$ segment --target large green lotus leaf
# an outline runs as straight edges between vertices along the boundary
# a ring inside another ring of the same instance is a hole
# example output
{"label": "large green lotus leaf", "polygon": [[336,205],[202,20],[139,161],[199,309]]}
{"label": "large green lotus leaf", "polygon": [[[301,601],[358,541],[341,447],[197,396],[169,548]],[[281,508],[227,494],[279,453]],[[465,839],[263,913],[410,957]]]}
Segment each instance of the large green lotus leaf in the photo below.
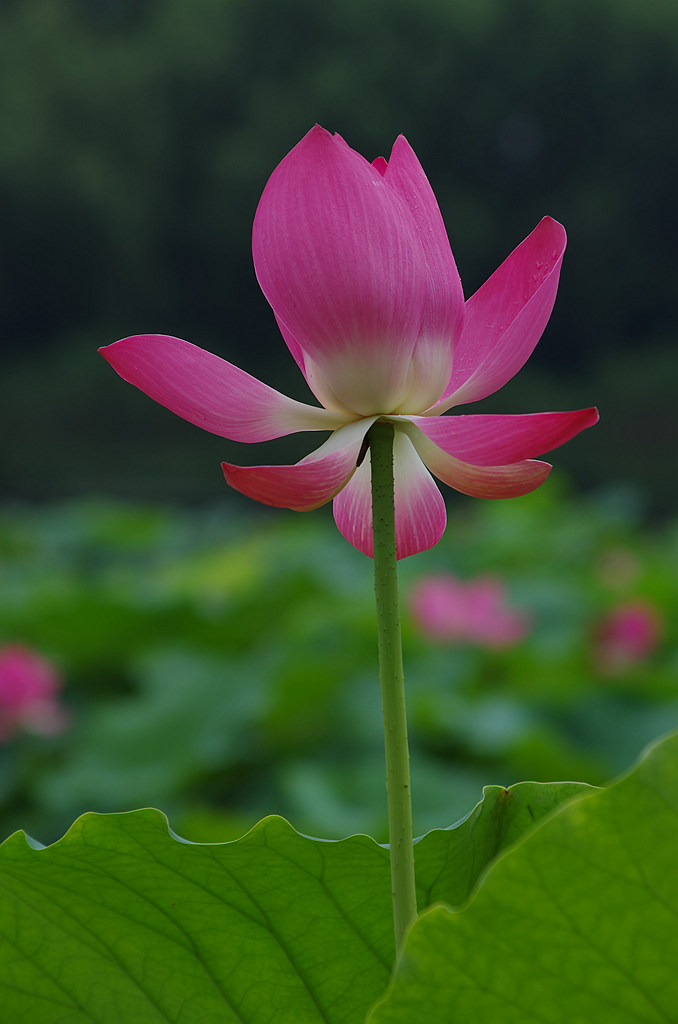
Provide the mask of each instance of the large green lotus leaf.
{"label": "large green lotus leaf", "polygon": [[264,1022],[358,1021],[388,982],[392,953],[387,851],[365,837],[354,837],[345,843],[319,842],[301,837],[281,818],[267,818],[239,842],[221,845],[186,844],[169,835],[165,816],[154,810],[107,816],[88,814],[78,820],[62,840],[43,850],[30,849],[21,833],[9,838],[2,848],[0,920],[0,1002],[8,1021],[65,1024],[94,1021],[114,1024]]}
{"label": "large green lotus leaf", "polygon": [[494,862],[466,907],[456,912],[445,906],[431,907],[413,925],[390,990],[369,1018],[370,1024],[403,1024],[421,1020],[431,1024],[627,1024],[678,1022],[678,733],[650,748],[635,768],[616,784],[564,806]]}
{"label": "large green lotus leaf", "polygon": [[583,783],[536,783],[528,782],[507,788],[496,786],[485,787],[482,800],[467,817],[448,830],[434,830],[421,839],[415,849],[416,868],[419,891],[418,906],[424,908],[436,902],[443,902],[457,906],[467,899],[481,874],[500,852],[517,841],[538,821],[570,798],[595,791]]}
{"label": "large green lotus leaf", "polygon": [[[332,1022],[358,1024],[388,984],[393,957],[388,851],[363,835],[335,843],[303,837],[281,818],[267,818],[239,841],[220,845],[188,844],[171,835],[161,812],[146,810],[112,815],[84,814],[58,843],[41,849],[17,832],[0,849],[0,1020],[20,1024],[155,1024],[161,1020],[185,1024],[268,1024]],[[454,829],[433,831],[417,844],[420,907],[432,900],[461,901],[489,861],[537,819],[581,787],[527,784],[507,790],[490,786],[478,807]]]}

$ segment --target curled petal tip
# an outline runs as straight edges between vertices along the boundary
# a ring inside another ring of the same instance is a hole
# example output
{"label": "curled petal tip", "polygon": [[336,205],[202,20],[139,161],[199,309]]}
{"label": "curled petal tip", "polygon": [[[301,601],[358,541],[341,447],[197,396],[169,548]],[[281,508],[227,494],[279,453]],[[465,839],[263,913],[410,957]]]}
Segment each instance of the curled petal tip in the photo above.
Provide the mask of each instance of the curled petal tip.
{"label": "curled petal tip", "polygon": [[546,226],[547,225],[559,230],[565,233],[565,229],[561,222],[549,215],[544,215],[541,219],[538,226],[542,225]]}

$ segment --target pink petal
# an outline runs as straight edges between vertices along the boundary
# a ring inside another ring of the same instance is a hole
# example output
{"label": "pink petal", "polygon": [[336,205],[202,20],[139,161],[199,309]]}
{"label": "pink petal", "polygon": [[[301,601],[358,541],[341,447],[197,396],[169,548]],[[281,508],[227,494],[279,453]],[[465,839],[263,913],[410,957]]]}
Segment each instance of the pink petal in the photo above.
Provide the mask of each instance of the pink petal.
{"label": "pink petal", "polygon": [[407,432],[423,462],[437,478],[459,492],[478,498],[506,498],[519,496],[528,493],[541,485],[550,473],[551,465],[543,462],[528,460],[505,465],[473,465],[460,460],[449,454],[423,434],[414,425]]}
{"label": "pink petal", "polygon": [[303,430],[333,430],[349,421],[350,417],[303,404],[288,398],[232,364],[211,353],[180,339],[162,335],[141,335],[127,338],[98,350],[121,377],[176,414],[207,431],[235,441],[259,442]]}
{"label": "pink petal", "polygon": [[321,447],[294,465],[242,467],[226,463],[221,463],[227,483],[236,490],[266,505],[288,508],[298,511],[309,511],[327,503],[347,483],[354,471],[363,440],[375,418],[368,418],[350,424],[334,433]]}
{"label": "pink petal", "polygon": [[304,376],[306,377],[304,353],[300,345],[294,336],[276,316],[276,321],[285,342],[289,350]]}
{"label": "pink petal", "polygon": [[[394,441],[394,480],[396,543],[397,557],[401,559],[431,547],[438,542],[444,531],[446,523],[446,513],[444,501],[435,483],[425,468],[407,436],[396,429]],[[335,520],[340,531],[351,544],[364,554],[373,557],[372,511],[370,458],[369,452],[346,486],[335,496],[333,508]]]}
{"label": "pink petal", "polygon": [[341,405],[363,415],[394,410],[404,397],[411,355],[419,334],[427,288],[427,268],[416,225],[406,202],[374,167],[342,141],[317,126],[281,161],[266,185],[256,213],[253,232],[253,257],[259,282],[278,319],[315,364]]}
{"label": "pink petal", "polygon": [[528,237],[519,245],[496,271],[466,303],[464,326],[455,354],[452,376],[442,401],[435,409],[441,413],[452,406],[479,400],[496,391],[515,375],[530,356],[545,328],[554,305],[566,239],[564,227],[546,216]]}
{"label": "pink petal", "polygon": [[280,320],[276,318],[283,337],[290,351],[302,372],[310,389],[324,408],[332,412],[339,412],[343,421],[352,420],[356,417],[338,398],[325,378],[321,370],[309,355],[305,353],[293,335]]}
{"label": "pink petal", "polygon": [[394,144],[389,162],[382,171],[384,178],[402,197],[411,211],[423,248],[429,277],[426,303],[420,335],[413,354],[414,369],[417,377],[414,388],[408,396],[409,411],[416,411],[427,408],[440,397],[450,378],[453,351],[461,333],[464,317],[464,300],[462,287],[443,221],[433,190],[412,148],[403,136],[399,136]]}
{"label": "pink petal", "polygon": [[581,431],[599,421],[595,407],[571,412],[557,412],[517,415],[469,415],[408,417],[410,421],[443,451],[464,462],[484,466],[501,466],[533,458],[565,443]]}

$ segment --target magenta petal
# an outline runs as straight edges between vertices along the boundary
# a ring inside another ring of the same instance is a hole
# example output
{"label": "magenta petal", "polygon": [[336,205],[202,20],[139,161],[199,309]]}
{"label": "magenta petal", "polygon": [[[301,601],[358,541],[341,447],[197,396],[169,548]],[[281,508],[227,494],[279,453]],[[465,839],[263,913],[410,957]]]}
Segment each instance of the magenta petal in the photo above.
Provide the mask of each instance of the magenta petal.
{"label": "magenta petal", "polygon": [[303,350],[296,339],[280,320],[276,316],[276,321],[286,344],[295,361],[305,377],[305,362]]}
{"label": "magenta petal", "polygon": [[541,485],[548,476],[552,468],[550,464],[538,461],[527,460],[505,465],[472,465],[449,454],[413,426],[408,432],[419,455],[426,466],[441,481],[459,492],[478,498],[504,498],[515,497],[528,493]]}
{"label": "magenta petal", "polygon": [[408,418],[412,423],[445,452],[464,462],[482,466],[502,466],[528,459],[552,450],[568,441],[582,430],[595,424],[599,417],[595,407],[569,412],[555,412],[519,415],[487,415],[421,416]]}
{"label": "magenta petal", "polygon": [[518,497],[527,494],[541,486],[550,474],[552,465],[541,461],[529,460],[505,466],[485,467],[474,466],[453,460],[449,456],[446,463],[426,457],[426,463],[437,478],[459,492],[473,497],[495,499]]}
{"label": "magenta petal", "polygon": [[258,280],[278,319],[313,362],[341,404],[360,414],[394,410],[405,395],[411,355],[419,334],[427,288],[427,268],[416,225],[405,201],[372,165],[342,141],[317,126],[281,161],[266,185],[256,213],[253,232],[253,255]]}
{"label": "magenta petal", "polygon": [[532,353],[547,324],[555,301],[561,265],[566,245],[566,235],[563,226],[546,216],[466,303],[464,326],[455,354],[452,375],[443,400],[436,409],[441,412],[452,406],[479,400],[496,391],[515,375]]}
{"label": "magenta petal", "polygon": [[308,511],[323,505],[336,495],[353,474],[363,440],[375,418],[368,418],[351,424],[337,431],[318,449],[294,465],[242,467],[226,463],[221,463],[227,483],[236,490],[266,505],[287,508],[298,511]]}
{"label": "magenta petal", "polygon": [[281,320],[277,320],[282,335],[293,357],[301,370],[310,389],[324,408],[334,413],[339,413],[343,422],[355,419],[355,415],[340,401],[323,375],[321,370],[309,355],[304,353],[303,349]]}
{"label": "magenta petal", "polygon": [[[431,547],[438,542],[444,531],[446,523],[446,511],[442,495],[414,449],[408,437],[397,430],[394,439],[394,478],[396,545],[397,557],[401,559]],[[335,520],[340,531],[351,544],[364,554],[373,557],[372,510],[369,452],[348,483],[335,497],[333,507]]]}
{"label": "magenta petal", "polygon": [[310,406],[288,398],[232,364],[209,352],[180,339],[162,335],[140,335],[124,339],[98,350],[121,377],[176,414],[207,431],[236,441],[259,442],[303,430],[332,430],[346,423],[350,417]]}
{"label": "magenta petal", "polygon": [[[442,392],[451,372],[453,349],[461,333],[464,317],[464,300],[462,287],[442,217],[432,188],[414,151],[403,136],[399,136],[393,147],[390,160],[383,171],[385,179],[404,199],[411,211],[424,252],[429,278],[427,297],[419,340],[414,353],[415,368],[420,351],[431,346],[442,349],[446,359],[446,379],[432,378],[428,388],[437,388],[437,394],[431,401],[418,404],[418,408],[427,408]],[[441,363],[436,369],[436,373],[441,373]]]}

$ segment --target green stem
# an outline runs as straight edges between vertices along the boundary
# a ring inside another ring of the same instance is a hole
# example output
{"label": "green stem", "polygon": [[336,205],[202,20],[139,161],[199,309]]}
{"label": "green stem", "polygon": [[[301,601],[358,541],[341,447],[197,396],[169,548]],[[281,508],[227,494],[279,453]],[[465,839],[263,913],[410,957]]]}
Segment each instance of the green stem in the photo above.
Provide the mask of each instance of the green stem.
{"label": "green stem", "polygon": [[376,422],[368,433],[371,460],[375,587],[379,649],[379,659],[385,741],[390,854],[396,954],[400,955],[406,929],[417,913],[416,902],[408,747],[396,554],[394,499],[393,454],[394,427],[388,422]]}

